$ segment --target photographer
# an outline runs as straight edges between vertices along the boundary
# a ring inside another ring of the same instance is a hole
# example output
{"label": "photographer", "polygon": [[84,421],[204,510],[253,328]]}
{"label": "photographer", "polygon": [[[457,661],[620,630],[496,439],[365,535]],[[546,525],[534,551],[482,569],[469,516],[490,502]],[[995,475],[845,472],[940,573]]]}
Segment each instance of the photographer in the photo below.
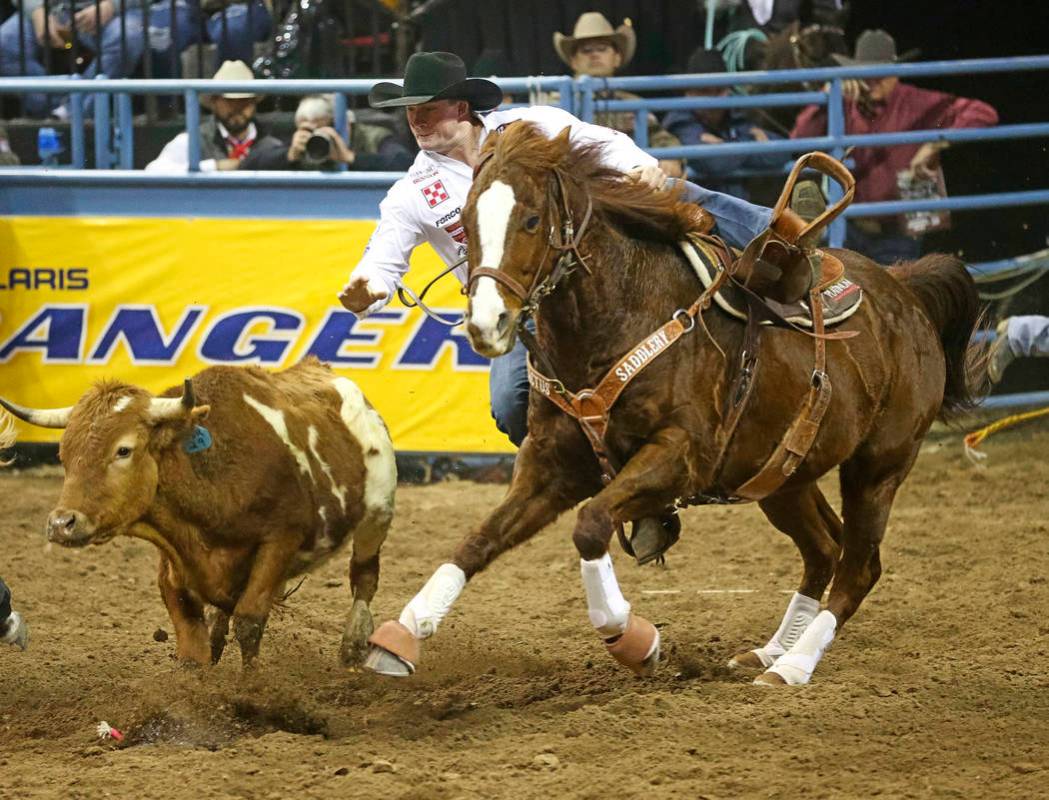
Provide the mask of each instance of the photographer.
{"label": "photographer", "polygon": [[357,122],[352,111],[347,112],[348,128],[348,142],[343,140],[334,128],[334,109],[331,97],[322,95],[306,96],[301,100],[295,114],[296,129],[287,148],[271,145],[255,151],[239,165],[241,170],[307,170],[336,171],[342,163],[349,169],[359,171],[404,171],[411,165],[413,158],[407,148],[398,141],[393,131],[383,126]]}

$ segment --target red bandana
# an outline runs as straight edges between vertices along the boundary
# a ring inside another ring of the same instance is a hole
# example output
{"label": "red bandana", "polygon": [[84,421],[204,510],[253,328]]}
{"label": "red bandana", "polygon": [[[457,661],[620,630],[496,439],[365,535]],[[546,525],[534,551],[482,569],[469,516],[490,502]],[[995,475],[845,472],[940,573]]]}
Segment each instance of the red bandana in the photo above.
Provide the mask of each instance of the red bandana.
{"label": "red bandana", "polygon": [[255,140],[254,138],[250,138],[239,141],[231,136],[227,138],[228,156],[230,158],[239,160],[244,158],[249,152]]}

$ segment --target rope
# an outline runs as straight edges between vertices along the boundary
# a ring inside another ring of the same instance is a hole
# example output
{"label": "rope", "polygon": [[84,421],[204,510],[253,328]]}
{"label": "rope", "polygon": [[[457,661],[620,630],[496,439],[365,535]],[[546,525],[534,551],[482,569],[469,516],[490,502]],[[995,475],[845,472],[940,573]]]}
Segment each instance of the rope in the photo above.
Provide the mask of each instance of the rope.
{"label": "rope", "polygon": [[754,28],[731,32],[718,42],[717,48],[722,54],[723,59],[729,72],[740,72],[746,70],[745,54],[748,42],[752,39],[765,43],[769,42],[767,35],[759,29]]}
{"label": "rope", "polygon": [[1049,407],[1047,407],[1006,417],[969,434],[964,437],[965,454],[973,463],[978,464],[987,458],[987,454],[976,449],[983,440],[999,430],[1036,418],[1049,415]]}

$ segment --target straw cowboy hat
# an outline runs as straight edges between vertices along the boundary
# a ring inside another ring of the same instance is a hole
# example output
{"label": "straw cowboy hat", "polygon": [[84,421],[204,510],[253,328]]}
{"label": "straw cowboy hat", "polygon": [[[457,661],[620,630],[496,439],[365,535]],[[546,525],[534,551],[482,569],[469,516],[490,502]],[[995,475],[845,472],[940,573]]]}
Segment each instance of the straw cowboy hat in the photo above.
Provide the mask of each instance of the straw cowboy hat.
{"label": "straw cowboy hat", "polygon": [[375,85],[369,93],[369,104],[374,108],[387,108],[419,105],[435,100],[466,100],[473,110],[482,111],[493,109],[501,103],[503,98],[502,90],[492,81],[479,78],[468,78],[464,62],[455,54],[444,52],[420,52],[412,55],[406,64],[403,85],[390,82],[382,82]]}
{"label": "straw cowboy hat", "polygon": [[[242,61],[236,61],[226,60],[211,78],[215,81],[254,81],[255,77],[250,67]],[[220,95],[212,94],[201,96],[201,104],[208,108],[213,98],[219,96],[228,99],[256,99],[259,95],[251,93],[227,92]]]}
{"label": "straw cowboy hat", "polygon": [[837,54],[832,54],[832,58],[839,64],[843,66],[857,66],[887,63],[896,63],[914,59],[921,52],[915,48],[901,55],[897,55],[895,39],[883,30],[865,30],[857,39],[854,57]]}
{"label": "straw cowboy hat", "polygon": [[588,12],[581,15],[576,23],[571,36],[566,36],[557,31],[553,35],[554,48],[563,62],[570,65],[575,48],[580,42],[591,39],[609,39],[620,53],[622,61],[621,66],[625,66],[633,58],[636,48],[636,37],[630,21],[626,20],[617,28],[613,29],[611,24],[605,16],[598,12]]}

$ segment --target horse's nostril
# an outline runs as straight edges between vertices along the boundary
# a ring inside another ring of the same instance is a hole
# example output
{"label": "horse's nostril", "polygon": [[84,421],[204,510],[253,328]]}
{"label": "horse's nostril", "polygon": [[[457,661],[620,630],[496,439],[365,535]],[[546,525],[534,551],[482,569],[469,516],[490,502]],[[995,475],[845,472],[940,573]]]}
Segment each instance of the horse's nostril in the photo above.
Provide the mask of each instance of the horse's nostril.
{"label": "horse's nostril", "polygon": [[69,514],[60,524],[68,530],[71,530],[75,527],[76,521],[75,515]]}
{"label": "horse's nostril", "polygon": [[497,320],[497,330],[500,335],[506,332],[509,322],[509,316],[508,312],[504,311],[500,313],[500,314]]}

